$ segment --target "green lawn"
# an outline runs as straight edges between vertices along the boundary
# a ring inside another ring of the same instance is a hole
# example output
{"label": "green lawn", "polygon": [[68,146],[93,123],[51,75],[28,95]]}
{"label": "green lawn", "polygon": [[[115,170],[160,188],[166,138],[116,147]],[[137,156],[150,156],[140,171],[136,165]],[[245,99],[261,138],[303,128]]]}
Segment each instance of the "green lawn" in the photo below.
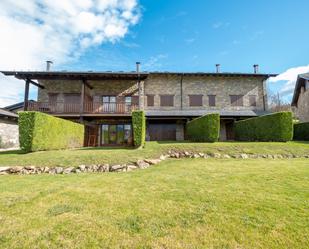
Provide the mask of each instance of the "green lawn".
{"label": "green lawn", "polygon": [[229,142],[207,143],[182,143],[170,142],[164,143],[152,142],[148,142],[145,149],[119,148],[85,148],[72,150],[52,151],[34,152],[36,153],[23,154],[19,151],[0,152],[0,166],[27,166],[31,165],[36,166],[77,166],[81,164],[97,164],[110,163],[115,164],[133,162],[139,159],[158,157],[163,153],[171,149],[176,149],[209,153],[217,153],[233,155],[242,153],[253,154],[286,154],[303,156],[305,155],[309,155],[309,142],[298,142],[278,143],[261,142],[257,143],[251,142]]}
{"label": "green lawn", "polygon": [[124,173],[64,175],[0,176],[0,248],[236,248],[309,248],[309,163],[308,159],[275,160],[255,159],[248,160],[228,159],[185,159],[181,160],[169,160],[147,169]]}

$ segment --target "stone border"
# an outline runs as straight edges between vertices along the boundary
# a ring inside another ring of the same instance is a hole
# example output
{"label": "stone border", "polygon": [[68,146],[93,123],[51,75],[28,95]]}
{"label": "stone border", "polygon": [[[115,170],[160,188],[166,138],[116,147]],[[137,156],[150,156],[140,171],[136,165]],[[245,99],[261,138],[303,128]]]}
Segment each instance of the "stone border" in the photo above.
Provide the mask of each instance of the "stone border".
{"label": "stone border", "polygon": [[230,158],[239,159],[281,159],[304,158],[309,158],[309,155],[304,156],[300,156],[288,154],[287,155],[253,154],[247,154],[243,153],[235,155],[222,154],[218,153],[202,153],[183,151],[170,151],[166,154],[161,155],[158,159],[148,159],[138,160],[134,163],[130,164],[118,164],[112,165],[108,164],[88,165],[80,165],[77,167],[47,167],[25,166],[14,166],[0,167],[0,175],[16,174],[21,175],[46,174],[70,174],[74,173],[103,172],[127,172],[132,171],[138,169],[143,169],[147,168],[152,165],[155,165],[169,158],[179,159],[188,158],[202,158],[206,159],[210,158],[223,159],[232,159]]}

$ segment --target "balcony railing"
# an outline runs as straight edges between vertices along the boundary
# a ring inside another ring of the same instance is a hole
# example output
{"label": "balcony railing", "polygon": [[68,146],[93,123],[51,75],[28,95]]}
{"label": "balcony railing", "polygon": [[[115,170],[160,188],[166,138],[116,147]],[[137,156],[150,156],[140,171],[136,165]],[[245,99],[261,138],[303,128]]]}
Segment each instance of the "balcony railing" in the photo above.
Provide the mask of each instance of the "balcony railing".
{"label": "balcony railing", "polygon": [[93,102],[84,103],[83,112],[80,103],[68,103],[58,102],[54,103],[42,102],[28,102],[28,111],[38,111],[46,113],[57,114],[75,114],[79,113],[90,114],[129,114],[134,110],[138,110],[138,105],[129,103],[91,103]]}

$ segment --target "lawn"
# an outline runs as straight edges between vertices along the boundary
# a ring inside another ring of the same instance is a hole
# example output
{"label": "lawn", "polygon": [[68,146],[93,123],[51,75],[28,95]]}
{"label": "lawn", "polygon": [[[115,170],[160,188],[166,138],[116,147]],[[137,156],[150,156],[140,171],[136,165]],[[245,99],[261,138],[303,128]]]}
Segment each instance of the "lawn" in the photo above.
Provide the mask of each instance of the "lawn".
{"label": "lawn", "polygon": [[66,175],[0,176],[0,248],[7,248],[309,248],[309,191],[309,168],[308,159],[273,160],[257,159],[244,160],[232,159],[189,159],[175,160],[171,159],[147,169],[124,173]]}
{"label": "lawn", "polygon": [[173,142],[160,143],[156,142],[147,142],[145,149],[119,148],[84,148],[72,150],[46,151],[24,154],[19,151],[0,152],[0,166],[77,166],[81,164],[98,164],[109,163],[113,164],[133,162],[137,161],[139,159],[157,157],[171,149],[175,149],[208,153],[217,153],[233,155],[242,153],[253,154],[272,154],[296,155],[300,156],[309,155],[309,142],[292,142],[282,143],[276,142],[272,143],[268,142],[229,142],[207,143],[193,143],[185,142],[181,143]]}

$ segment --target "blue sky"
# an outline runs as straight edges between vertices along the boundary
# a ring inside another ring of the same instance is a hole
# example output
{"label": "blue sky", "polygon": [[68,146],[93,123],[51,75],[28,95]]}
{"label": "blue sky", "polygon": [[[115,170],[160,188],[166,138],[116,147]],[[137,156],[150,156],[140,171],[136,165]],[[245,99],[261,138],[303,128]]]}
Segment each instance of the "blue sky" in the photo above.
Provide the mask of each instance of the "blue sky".
{"label": "blue sky", "polygon": [[[309,1],[303,0],[243,1],[237,0],[233,1],[181,0],[142,0],[138,2],[134,0],[118,0],[132,5],[129,10],[131,15],[125,30],[118,29],[97,42],[92,33],[97,32],[91,29],[89,24],[73,38],[80,39],[87,35],[91,38],[91,42],[84,46],[82,43],[68,45],[68,53],[63,52],[44,54],[45,50],[39,55],[41,59],[40,64],[32,63],[34,67],[44,67],[45,59],[51,59],[55,62],[54,69],[65,70],[135,70],[135,61],[141,61],[143,70],[150,71],[198,71],[211,72],[215,70],[215,64],[220,63],[223,72],[253,72],[252,64],[259,64],[261,73],[278,73],[282,75],[268,84],[272,92],[280,92],[286,100],[290,100],[293,88],[297,74],[309,71],[309,34],[307,30],[309,25],[308,11],[309,7]],[[124,3],[120,2],[118,6],[110,5],[109,8],[118,8]],[[37,25],[50,21],[47,19],[42,19]],[[101,10],[91,9],[95,14]],[[117,0],[108,0],[104,2],[114,2]],[[102,13],[109,9],[101,9]],[[63,18],[64,14],[58,17]],[[34,4],[36,0],[31,0]]]}

